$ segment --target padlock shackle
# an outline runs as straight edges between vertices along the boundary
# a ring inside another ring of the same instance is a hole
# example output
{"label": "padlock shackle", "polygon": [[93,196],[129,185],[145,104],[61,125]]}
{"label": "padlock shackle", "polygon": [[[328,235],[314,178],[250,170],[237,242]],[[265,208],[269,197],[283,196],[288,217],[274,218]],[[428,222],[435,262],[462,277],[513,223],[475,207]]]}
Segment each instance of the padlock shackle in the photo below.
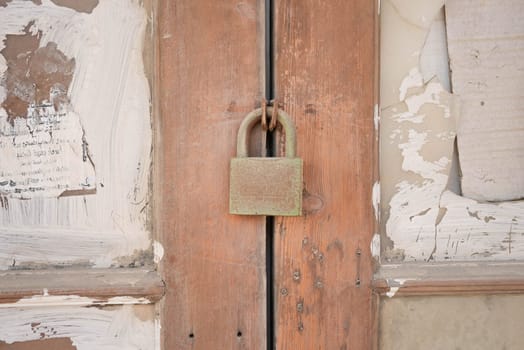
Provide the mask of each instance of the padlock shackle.
{"label": "padlock shackle", "polygon": [[[260,122],[262,114],[262,108],[258,108],[249,113],[243,120],[238,131],[237,140],[237,158],[241,158],[248,157],[248,137],[253,127],[256,123]],[[289,115],[280,109],[278,109],[278,121],[282,126],[285,132],[285,158],[295,158],[296,154],[296,135],[295,126]],[[266,111],[267,115],[272,116],[273,114],[273,107],[267,107]]]}

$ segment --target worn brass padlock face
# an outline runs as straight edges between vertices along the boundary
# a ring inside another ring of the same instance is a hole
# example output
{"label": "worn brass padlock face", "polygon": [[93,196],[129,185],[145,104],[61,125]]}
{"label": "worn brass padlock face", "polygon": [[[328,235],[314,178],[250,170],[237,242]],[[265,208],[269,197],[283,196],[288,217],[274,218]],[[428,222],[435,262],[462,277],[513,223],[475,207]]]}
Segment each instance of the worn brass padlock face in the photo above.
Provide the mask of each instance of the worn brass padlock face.
{"label": "worn brass padlock face", "polygon": [[[282,124],[286,137],[286,156],[273,158],[247,157],[247,137],[251,129],[260,119],[262,109],[257,109],[246,116],[239,129],[237,144],[237,157],[231,159],[230,176],[230,213],[241,215],[292,216],[300,216],[302,211],[303,171],[303,160],[295,157],[296,138],[294,125],[290,118],[282,111],[278,111],[278,121]],[[267,113],[271,115],[273,108],[268,108]]]}

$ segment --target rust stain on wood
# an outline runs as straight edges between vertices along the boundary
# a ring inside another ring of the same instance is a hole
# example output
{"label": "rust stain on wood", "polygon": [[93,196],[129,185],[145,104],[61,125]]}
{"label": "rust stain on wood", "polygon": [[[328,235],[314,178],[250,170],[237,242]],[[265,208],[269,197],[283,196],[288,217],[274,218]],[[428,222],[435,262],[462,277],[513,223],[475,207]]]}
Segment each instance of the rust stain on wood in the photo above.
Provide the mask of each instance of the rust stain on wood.
{"label": "rust stain on wood", "polygon": [[64,337],[60,338],[43,339],[28,341],[21,342],[7,343],[0,341],[0,350],[47,350],[51,349],[56,350],[75,350],[78,348],[72,344],[74,343],[70,338]]}
{"label": "rust stain on wood", "polygon": [[[50,42],[44,47],[40,47],[41,31],[34,34],[31,31],[32,22],[24,28],[24,34],[6,34],[5,47],[0,52],[4,57],[7,63],[4,85],[7,91],[6,98],[2,103],[11,122],[17,117],[26,117],[28,108],[31,103],[41,103],[45,101],[54,103],[57,111],[60,104],[68,104],[67,92],[72,79],[75,67],[75,60],[67,58],[57,47],[56,43]],[[53,93],[53,101],[50,101],[50,93]]]}

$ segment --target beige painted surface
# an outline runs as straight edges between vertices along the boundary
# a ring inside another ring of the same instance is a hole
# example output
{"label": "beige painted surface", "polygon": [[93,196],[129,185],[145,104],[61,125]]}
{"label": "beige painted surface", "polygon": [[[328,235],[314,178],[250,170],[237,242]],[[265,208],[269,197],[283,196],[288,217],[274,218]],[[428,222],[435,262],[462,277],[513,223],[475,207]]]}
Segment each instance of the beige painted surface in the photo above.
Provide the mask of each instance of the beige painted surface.
{"label": "beige painted surface", "polygon": [[[381,12],[381,97],[378,120],[380,120],[380,185],[373,190],[380,202],[381,237],[383,241],[375,244],[382,247],[382,260],[389,263],[403,262],[514,260],[524,259],[524,201],[486,203],[462,196],[459,186],[457,156],[453,150],[457,126],[468,100],[454,90],[456,86],[449,83],[449,74],[446,32],[446,23],[453,22],[451,18],[443,16],[443,1],[435,0],[424,2],[383,0]],[[503,162],[515,163],[517,168],[522,165],[521,157],[511,157]],[[483,153],[483,159],[497,158],[497,152]],[[513,172],[508,172],[506,176],[513,177],[518,183],[522,179]],[[512,72],[517,66],[507,65],[503,72]],[[478,143],[488,144],[485,137],[479,137]],[[493,21],[504,21],[504,16],[497,15]],[[514,81],[521,75],[516,71]],[[514,133],[522,133],[517,126]]]}
{"label": "beige painted surface", "polygon": [[453,92],[461,97],[462,107],[457,126],[457,138],[462,175],[462,190],[465,197],[481,201],[506,201],[524,198],[524,4],[523,0],[485,0],[481,2],[473,0],[447,0],[446,7],[447,33]]}
{"label": "beige painted surface", "polygon": [[434,349],[459,350],[519,350],[524,349],[524,338],[522,334],[522,325],[524,325],[524,295],[507,295],[505,296],[431,297],[386,298],[381,301],[380,330],[379,350],[430,350]]}

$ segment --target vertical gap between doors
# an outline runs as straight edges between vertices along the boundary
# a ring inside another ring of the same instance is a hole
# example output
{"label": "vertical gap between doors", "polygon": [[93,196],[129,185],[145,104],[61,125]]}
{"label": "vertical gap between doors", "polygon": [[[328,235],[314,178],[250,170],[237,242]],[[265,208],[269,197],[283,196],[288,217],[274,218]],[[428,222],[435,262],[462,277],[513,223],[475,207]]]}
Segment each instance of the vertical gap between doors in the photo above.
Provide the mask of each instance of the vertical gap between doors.
{"label": "vertical gap between doors", "polygon": [[[275,345],[274,324],[275,315],[274,288],[274,237],[275,217],[271,216],[266,216],[266,272],[267,288],[266,292],[267,298],[267,316],[266,336],[267,350],[273,350]],[[273,0],[265,0],[265,60],[265,98],[268,102],[274,99],[273,44]],[[273,132],[267,132],[266,149],[266,157],[275,157],[275,140]]]}

